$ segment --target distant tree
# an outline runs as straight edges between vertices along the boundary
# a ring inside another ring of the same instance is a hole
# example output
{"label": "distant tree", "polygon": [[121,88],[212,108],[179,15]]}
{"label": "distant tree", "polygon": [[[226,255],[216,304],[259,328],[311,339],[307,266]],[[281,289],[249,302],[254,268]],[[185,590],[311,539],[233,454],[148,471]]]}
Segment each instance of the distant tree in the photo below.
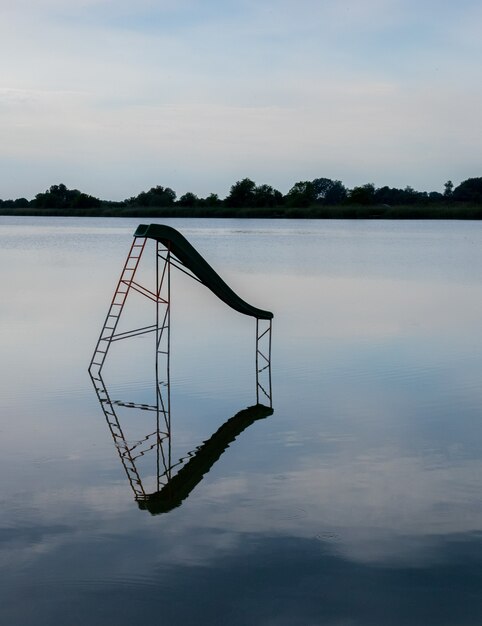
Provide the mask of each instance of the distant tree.
{"label": "distant tree", "polygon": [[52,185],[46,192],[37,194],[33,203],[37,208],[57,208],[61,209],[74,208],[82,208],[101,207],[101,200],[87,194],[83,193],[76,189],[69,190],[63,183],[58,185]]}
{"label": "distant tree", "polygon": [[26,198],[22,197],[20,198],[18,198],[13,201],[13,206],[17,208],[25,208],[29,207],[30,203]]}
{"label": "distant tree", "polygon": [[428,196],[426,192],[419,192],[415,190],[410,186],[407,186],[403,191],[403,204],[413,204],[422,203],[427,200]]}
{"label": "distant tree", "polygon": [[326,192],[324,198],[324,203],[328,205],[337,205],[342,203],[346,200],[347,196],[347,190],[341,181],[335,180],[331,186]]}
{"label": "distant tree", "polygon": [[218,194],[212,193],[210,195],[205,198],[203,202],[205,206],[214,207],[219,206],[222,204],[222,200],[219,198]]}
{"label": "distant tree", "polygon": [[369,183],[362,186],[357,186],[350,190],[348,194],[348,201],[353,204],[370,205],[374,203],[375,199],[375,187],[373,183]]}
{"label": "distant tree", "polygon": [[43,193],[40,193],[35,196],[35,205],[40,208],[65,208],[70,204],[71,196],[68,192],[70,190],[63,184],[49,186],[51,187]]}
{"label": "distant tree", "polygon": [[290,207],[307,207],[316,201],[316,191],[312,181],[298,181],[289,191],[285,197],[285,204]]}
{"label": "distant tree", "polygon": [[478,203],[482,203],[482,177],[471,178],[464,181],[457,187],[453,191],[452,196],[454,200]]}
{"label": "distant tree", "polygon": [[88,195],[84,193],[80,193],[73,198],[72,197],[71,204],[71,208],[87,208],[100,207],[102,202],[98,199]]}
{"label": "distant tree", "polygon": [[188,207],[192,207],[197,206],[199,202],[199,198],[193,193],[191,192],[187,192],[187,193],[183,195],[178,199],[177,203],[179,206]]}
{"label": "distant tree", "polygon": [[387,186],[383,186],[383,187],[376,189],[374,196],[374,201],[378,204],[393,205],[402,204],[403,192],[402,190],[395,188],[391,188]]}
{"label": "distant tree", "polygon": [[199,198],[198,201],[198,206],[203,207],[217,207],[222,206],[223,202],[216,193],[211,193],[205,198]]}
{"label": "distant tree", "polygon": [[280,192],[269,185],[264,184],[259,186],[255,187],[254,192],[253,202],[255,207],[273,207],[282,204],[283,198],[282,194]]}
{"label": "distant tree", "polygon": [[448,180],[444,185],[444,193],[443,195],[447,198],[448,198],[452,197],[453,193],[454,186],[452,181],[450,180]]}
{"label": "distant tree", "polygon": [[129,199],[127,202],[132,205],[156,207],[168,207],[173,206],[176,198],[176,193],[171,188],[160,186],[159,185],[151,188],[148,192],[142,192],[137,196]]}
{"label": "distant tree", "polygon": [[312,181],[316,202],[329,205],[336,205],[341,203],[346,199],[347,193],[346,189],[342,182],[337,180],[334,181],[327,178],[317,178]]}
{"label": "distant tree", "polygon": [[245,178],[231,186],[229,195],[226,197],[225,202],[226,206],[237,208],[254,206],[254,202],[256,185],[250,178]]}
{"label": "distant tree", "polygon": [[375,204],[398,205],[408,205],[418,203],[423,203],[428,201],[428,194],[425,192],[418,192],[408,185],[405,189],[392,188],[385,186],[375,190],[373,199]]}

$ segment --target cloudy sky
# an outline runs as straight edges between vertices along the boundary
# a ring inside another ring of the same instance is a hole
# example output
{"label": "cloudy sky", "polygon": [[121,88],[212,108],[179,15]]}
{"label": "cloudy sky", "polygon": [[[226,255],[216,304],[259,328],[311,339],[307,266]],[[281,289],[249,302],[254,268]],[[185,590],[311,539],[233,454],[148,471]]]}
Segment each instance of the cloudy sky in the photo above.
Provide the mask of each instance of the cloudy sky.
{"label": "cloudy sky", "polygon": [[342,180],[348,187],[366,183],[442,191],[444,182],[482,175],[482,4],[475,0],[257,0],[0,0],[0,198],[31,196],[59,181],[102,198],[122,199],[158,184],[171,186],[180,195],[189,190],[203,196],[213,191],[224,197],[233,182],[247,176],[259,183],[270,183],[285,193],[295,181],[324,176]]}

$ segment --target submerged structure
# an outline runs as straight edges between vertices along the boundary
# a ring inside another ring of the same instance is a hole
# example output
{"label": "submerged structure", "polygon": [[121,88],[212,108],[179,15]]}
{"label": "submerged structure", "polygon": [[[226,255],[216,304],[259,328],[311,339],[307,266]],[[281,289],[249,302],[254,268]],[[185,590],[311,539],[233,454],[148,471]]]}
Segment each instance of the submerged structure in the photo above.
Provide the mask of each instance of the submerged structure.
{"label": "submerged structure", "polygon": [[[94,387],[122,463],[139,506],[153,513],[165,512],[179,505],[240,433],[255,421],[272,414],[271,351],[272,313],[249,304],[233,291],[204,258],[179,231],[166,225],[152,224],[138,226],[115,290],[89,368]],[[256,404],[239,412],[216,431],[211,437],[185,458],[173,463],[171,459],[171,411],[170,388],[171,316],[171,274],[173,268],[182,272],[205,286],[216,296],[235,311],[254,318],[256,322],[255,360],[256,366]],[[112,342],[154,333],[156,350],[155,374],[156,400],[152,405],[112,400],[103,380],[101,373]],[[128,296],[133,291],[155,303],[155,313],[151,324],[125,331],[119,332],[118,327]],[[155,424],[150,421],[149,432],[130,442],[126,437],[118,416],[119,407],[145,412],[154,417]],[[155,258],[155,273],[154,284],[141,284],[138,279],[138,270],[142,258],[148,258],[146,250],[149,239],[154,242]],[[155,459],[156,471],[149,474],[156,477],[156,484],[148,489],[141,478],[138,462],[144,462],[153,455]]]}

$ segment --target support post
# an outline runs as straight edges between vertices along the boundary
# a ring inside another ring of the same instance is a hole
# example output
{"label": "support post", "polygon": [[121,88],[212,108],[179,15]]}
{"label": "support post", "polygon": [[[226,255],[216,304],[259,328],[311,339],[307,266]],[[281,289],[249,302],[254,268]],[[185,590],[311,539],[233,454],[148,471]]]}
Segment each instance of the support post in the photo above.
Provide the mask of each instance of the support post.
{"label": "support post", "polygon": [[272,323],[272,319],[264,320],[256,318],[256,399],[258,404],[260,404],[260,399],[269,402],[269,407],[272,408],[272,390],[271,367],[271,351]]}
{"label": "support post", "polygon": [[[166,247],[157,240],[156,245],[156,293],[157,297],[156,308],[156,383],[157,427],[158,431],[165,430],[169,438],[171,434],[170,370],[170,314],[171,292],[170,272],[171,266],[171,253],[169,245]],[[170,445],[168,451],[168,458],[165,458],[163,447],[159,438],[157,448],[157,474],[159,483],[161,474],[165,474],[168,480],[171,466]],[[164,419],[164,426],[161,430],[160,419]],[[164,467],[164,472],[161,471],[161,460]]]}

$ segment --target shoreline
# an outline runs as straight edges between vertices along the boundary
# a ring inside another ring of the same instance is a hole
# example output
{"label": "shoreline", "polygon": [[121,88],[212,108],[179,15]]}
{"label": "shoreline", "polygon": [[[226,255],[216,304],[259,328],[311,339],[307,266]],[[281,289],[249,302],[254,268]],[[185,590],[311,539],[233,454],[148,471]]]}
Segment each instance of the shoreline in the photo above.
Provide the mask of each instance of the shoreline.
{"label": "shoreline", "polygon": [[35,208],[31,207],[19,208],[0,208],[0,216],[65,217],[162,218],[210,218],[285,219],[353,219],[416,220],[482,220],[482,205],[458,204],[453,203],[441,206],[378,206],[374,205],[364,206],[357,205],[296,207],[248,208],[207,207],[102,207],[77,209],[69,208]]}

